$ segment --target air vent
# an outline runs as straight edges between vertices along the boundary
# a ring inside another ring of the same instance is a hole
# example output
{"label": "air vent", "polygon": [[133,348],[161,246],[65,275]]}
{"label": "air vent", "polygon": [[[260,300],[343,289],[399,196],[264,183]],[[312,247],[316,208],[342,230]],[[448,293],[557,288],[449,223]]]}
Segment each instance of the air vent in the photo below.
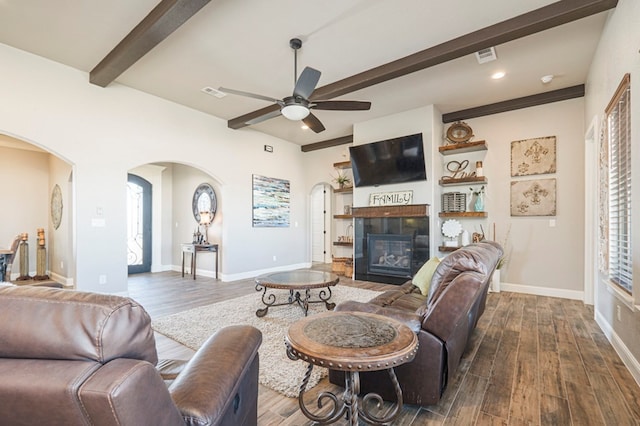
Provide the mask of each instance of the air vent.
{"label": "air vent", "polygon": [[497,58],[494,46],[489,48],[483,49],[475,53],[477,59],[479,64],[482,64],[488,62],[493,61],[497,59]]}
{"label": "air vent", "polygon": [[205,87],[201,89],[201,91],[217,98],[224,98],[227,94],[211,87]]}

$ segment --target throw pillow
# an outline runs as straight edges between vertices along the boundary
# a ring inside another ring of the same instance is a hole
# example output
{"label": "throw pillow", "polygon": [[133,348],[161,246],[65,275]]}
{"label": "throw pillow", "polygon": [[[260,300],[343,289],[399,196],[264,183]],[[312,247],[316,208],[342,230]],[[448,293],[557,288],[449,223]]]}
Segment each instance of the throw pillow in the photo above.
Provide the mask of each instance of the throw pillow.
{"label": "throw pillow", "polygon": [[440,259],[436,257],[433,257],[425,263],[415,275],[412,280],[413,285],[419,288],[423,297],[428,295],[431,282],[433,275],[437,267],[440,262]]}

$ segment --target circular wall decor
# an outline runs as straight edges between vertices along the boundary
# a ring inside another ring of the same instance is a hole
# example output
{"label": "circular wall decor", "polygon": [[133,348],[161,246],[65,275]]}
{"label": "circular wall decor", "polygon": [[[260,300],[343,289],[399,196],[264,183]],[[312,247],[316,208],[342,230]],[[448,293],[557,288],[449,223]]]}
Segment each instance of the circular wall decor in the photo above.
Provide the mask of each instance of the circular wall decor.
{"label": "circular wall decor", "polygon": [[51,201],[50,212],[53,225],[54,229],[58,229],[61,223],[62,217],[63,203],[61,189],[57,183],[53,188],[51,197]]}
{"label": "circular wall decor", "polygon": [[466,143],[474,136],[471,127],[465,123],[460,121],[451,125],[446,132],[446,136],[448,140],[454,143]]}
{"label": "circular wall decor", "polygon": [[454,219],[449,219],[444,222],[442,226],[442,231],[443,235],[449,238],[456,238],[462,231],[462,227],[460,222]]}
{"label": "circular wall decor", "polygon": [[211,212],[211,221],[214,217],[217,210],[217,199],[213,187],[207,183],[203,183],[198,186],[194,192],[192,202],[192,209],[194,217],[197,223],[200,223],[200,212],[206,211]]}

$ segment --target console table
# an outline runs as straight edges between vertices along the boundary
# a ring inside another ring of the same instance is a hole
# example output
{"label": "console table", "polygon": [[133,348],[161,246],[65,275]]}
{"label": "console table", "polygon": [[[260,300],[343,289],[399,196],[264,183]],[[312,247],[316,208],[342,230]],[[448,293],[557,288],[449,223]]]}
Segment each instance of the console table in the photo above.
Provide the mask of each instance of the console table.
{"label": "console table", "polygon": [[[393,368],[414,359],[418,346],[417,336],[408,326],[394,319],[384,316],[361,312],[340,312],[323,313],[304,318],[291,325],[285,339],[288,357],[293,360],[303,360],[309,364],[301,385],[298,400],[300,408],[304,415],[311,420],[323,424],[333,423],[345,415],[351,426],[357,426],[359,417],[366,423],[377,425],[386,425],[395,420],[402,408],[403,401],[401,389]],[[345,372],[345,390],[341,399],[330,392],[320,392],[317,407],[321,407],[327,400],[334,405],[327,415],[319,415],[311,412],[304,404],[304,393],[314,365]],[[395,389],[398,404],[384,417],[371,411],[372,406],[382,407],[382,399],[377,393],[370,393],[362,397],[362,405],[359,400],[360,387],[359,372],[376,370],[387,370]]]}
{"label": "console table", "polygon": [[181,244],[182,258],[182,277],[184,277],[185,271],[185,254],[190,254],[190,267],[192,275],[194,280],[196,279],[196,263],[197,253],[204,252],[211,252],[215,253],[215,278],[218,279],[218,258],[219,244],[202,244],[184,243]]}

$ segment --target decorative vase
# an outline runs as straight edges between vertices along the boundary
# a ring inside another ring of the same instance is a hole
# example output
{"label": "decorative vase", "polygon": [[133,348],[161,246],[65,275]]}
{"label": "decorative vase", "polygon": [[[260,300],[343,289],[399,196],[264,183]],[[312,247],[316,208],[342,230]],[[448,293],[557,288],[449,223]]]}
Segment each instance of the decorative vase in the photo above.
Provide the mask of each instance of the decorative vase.
{"label": "decorative vase", "polygon": [[479,212],[485,211],[484,210],[484,197],[482,193],[481,193],[477,195],[474,203],[474,211]]}

